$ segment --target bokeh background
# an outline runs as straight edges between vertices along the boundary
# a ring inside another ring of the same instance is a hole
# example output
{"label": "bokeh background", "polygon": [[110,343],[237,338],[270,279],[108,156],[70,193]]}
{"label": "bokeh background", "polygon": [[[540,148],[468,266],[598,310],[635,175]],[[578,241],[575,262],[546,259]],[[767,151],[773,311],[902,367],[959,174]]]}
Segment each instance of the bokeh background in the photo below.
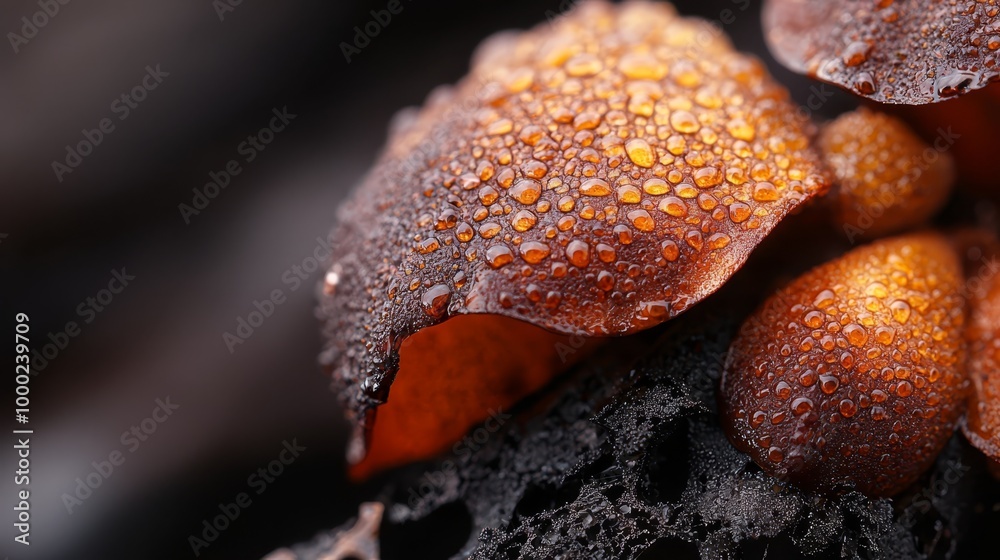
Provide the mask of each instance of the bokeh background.
{"label": "bokeh background", "polygon": [[[285,279],[293,266],[303,266],[331,226],[335,208],[376,158],[394,112],[420,103],[435,86],[459,80],[477,43],[498,30],[533,27],[571,7],[572,1],[487,0],[478,2],[399,0],[402,10],[347,62],[342,49],[388,0],[254,2],[247,0],[50,2],[59,9],[26,43],[9,44],[47,0],[9,0],[0,5],[0,28],[9,35],[0,49],[0,257],[4,330],[13,334],[15,312],[29,313],[33,349],[40,351],[73,320],[80,328],[51,359],[33,362],[31,417],[32,546],[13,545],[13,435],[3,435],[0,558],[194,558],[188,539],[241,492],[249,492],[253,503],[199,555],[203,558],[256,558],[335,526],[356,513],[359,500],[376,498],[385,479],[353,486],[344,479],[345,423],[315,359],[321,344],[314,315],[315,289],[323,271],[310,272],[296,291]],[[756,0],[676,1],[679,11],[717,21],[740,49],[756,53],[802,105],[815,95],[815,84],[781,69],[763,48]],[[232,354],[222,337],[277,288],[288,298]],[[242,170],[202,211],[185,219],[179,209],[232,159],[241,159]],[[71,172],[57,176],[52,166],[106,117],[116,126]],[[241,143],[270,122],[272,110],[285,108],[296,117],[249,163],[238,151]],[[247,477],[278,458],[285,440],[306,448],[259,496]],[[122,433],[141,423],[166,398],[180,407],[133,451],[121,442]],[[64,499],[116,449],[126,459],[69,513]],[[115,100],[142,83],[148,65],[168,74],[125,117]],[[122,267],[135,279],[98,312],[82,311]],[[855,102],[837,92],[812,112],[819,118],[837,114]],[[4,425],[14,428],[12,396],[3,400]],[[0,351],[9,356],[14,344],[8,339]]]}

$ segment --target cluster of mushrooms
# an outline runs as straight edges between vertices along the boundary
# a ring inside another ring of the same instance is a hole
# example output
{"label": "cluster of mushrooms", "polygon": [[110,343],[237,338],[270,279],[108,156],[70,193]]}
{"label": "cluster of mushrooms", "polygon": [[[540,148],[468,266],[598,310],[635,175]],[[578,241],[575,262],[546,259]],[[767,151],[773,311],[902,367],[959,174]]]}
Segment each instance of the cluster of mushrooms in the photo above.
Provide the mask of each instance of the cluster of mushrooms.
{"label": "cluster of mushrooms", "polygon": [[[993,461],[1000,461],[1000,269],[990,264],[1000,245],[989,231],[927,227],[967,174],[955,139],[913,130],[904,119],[874,103],[820,124],[794,103],[757,58],[736,52],[716,25],[678,16],[668,4],[593,2],[527,32],[493,36],[477,50],[468,77],[433,92],[423,108],[399,114],[381,159],[338,214],[333,260],[325,279],[320,308],[327,342],[322,358],[355,428],[348,456],[356,479],[449,450],[474,426],[511,407],[587,357],[595,347],[661,324],[710,296],[744,265],[758,245],[784,220],[801,236],[832,227],[847,238],[854,248],[786,283],[746,319],[727,355],[718,395],[720,415],[731,442],[771,475],[805,489],[828,493],[858,490],[869,496],[891,496],[914,484],[957,430]],[[770,0],[764,18],[770,48],[783,64],[881,103],[920,105],[985,88],[1000,72],[1000,7],[993,2],[892,2]],[[908,108],[924,126],[948,130],[930,106]],[[1000,103],[994,86],[986,102]]]}

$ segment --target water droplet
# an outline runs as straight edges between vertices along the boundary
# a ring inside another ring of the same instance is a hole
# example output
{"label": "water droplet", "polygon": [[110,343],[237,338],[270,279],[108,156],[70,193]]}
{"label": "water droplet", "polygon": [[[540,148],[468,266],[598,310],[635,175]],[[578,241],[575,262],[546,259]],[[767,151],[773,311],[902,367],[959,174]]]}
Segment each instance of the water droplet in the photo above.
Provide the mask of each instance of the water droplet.
{"label": "water droplet", "polygon": [[545,135],[544,129],[536,125],[528,125],[522,129],[519,135],[519,139],[526,144],[530,146],[535,146]]}
{"label": "water droplet", "polygon": [[627,217],[635,228],[641,231],[648,232],[655,230],[655,222],[650,214],[646,210],[638,209],[627,212]]}
{"label": "water droplet", "polygon": [[696,185],[702,188],[706,188],[718,185],[723,181],[723,173],[718,168],[712,167],[707,167],[698,170],[694,175],[694,178]]}
{"label": "water droplet", "polygon": [[803,318],[804,324],[812,328],[817,328],[821,326],[823,322],[824,315],[820,312],[814,310],[807,313]]}
{"label": "water droplet", "polygon": [[903,325],[907,322],[911,312],[911,308],[909,304],[902,300],[896,300],[890,305],[890,309],[895,320]]}
{"label": "water droplet", "polygon": [[738,118],[732,120],[727,123],[726,128],[730,135],[739,140],[743,140],[749,142],[754,140],[755,136],[755,130],[753,126],[749,124],[743,119]]}
{"label": "water droplet", "polygon": [[676,186],[676,190],[677,196],[687,199],[695,198],[699,194],[697,189],[689,183],[681,183]]}
{"label": "water droplet", "polygon": [[683,200],[677,197],[669,196],[661,200],[658,206],[659,210],[669,215],[676,217],[683,217],[688,214],[687,207]]}
{"label": "water droplet", "polygon": [[603,243],[596,244],[596,249],[598,257],[602,262],[609,263],[614,262],[616,258],[616,253],[615,248],[611,246]]}
{"label": "water droplet", "polygon": [[530,230],[537,222],[537,218],[534,213],[528,210],[522,210],[516,213],[515,213],[511,220],[511,223],[515,230],[519,232],[524,232]]}
{"label": "water droplet", "polygon": [[844,327],[843,332],[851,344],[855,346],[862,346],[867,342],[868,336],[867,330],[863,327],[855,323],[851,323]]}
{"label": "water droplet", "polygon": [[757,183],[754,185],[753,196],[754,200],[765,202],[777,201],[780,197],[779,190],[770,182],[763,181]]}
{"label": "water droplet", "polygon": [[906,381],[901,381],[897,387],[896,391],[898,395],[902,397],[906,397],[910,396],[913,392],[913,386],[910,382]]}
{"label": "water droplet", "polygon": [[779,463],[783,461],[784,457],[783,453],[780,448],[776,447],[770,447],[768,450],[768,458],[771,462],[775,463]]}
{"label": "water droplet", "polygon": [[424,292],[421,298],[421,303],[425,312],[430,316],[435,317],[441,317],[445,312],[452,295],[449,287],[444,284],[436,284]]}
{"label": "water droplet", "polygon": [[643,184],[643,189],[647,194],[654,195],[660,195],[668,193],[670,189],[669,185],[663,179],[657,178],[649,178]]}
{"label": "water droplet", "polygon": [[566,254],[571,264],[580,268],[586,267],[589,263],[589,247],[587,243],[579,240],[573,240],[566,246]]}
{"label": "water droplet", "polygon": [[418,252],[422,254],[427,254],[437,250],[440,246],[438,239],[434,237],[430,237],[418,243],[417,248]]}
{"label": "water droplet", "polygon": [[658,319],[667,317],[669,315],[670,307],[669,302],[657,300],[659,301],[649,301],[641,303],[638,308],[638,312],[641,316],[649,318]]}
{"label": "water droplet", "polygon": [[896,334],[894,329],[890,327],[884,326],[879,326],[875,331],[876,340],[881,344],[886,345],[890,345],[894,340]]}
{"label": "water droplet", "polygon": [[688,244],[690,246],[696,250],[700,251],[703,248],[704,242],[703,236],[701,232],[697,230],[690,230],[685,233],[685,240]]}
{"label": "water droplet", "polygon": [[731,220],[737,223],[745,222],[751,215],[751,210],[750,206],[742,202],[735,202],[729,206],[729,211]]}
{"label": "water droplet", "polygon": [[822,375],[819,377],[820,387],[821,391],[825,394],[831,394],[835,392],[839,386],[840,383],[837,377],[830,375]]}
{"label": "water droplet", "polygon": [[632,185],[625,185],[618,187],[617,194],[619,202],[623,204],[636,204],[641,202],[641,193],[639,189]]}
{"label": "water droplet", "polygon": [[536,202],[540,196],[541,192],[541,186],[539,182],[531,179],[522,179],[512,186],[509,193],[522,204],[532,204]]}
{"label": "water droplet", "polygon": [[547,244],[539,242],[530,241],[521,243],[519,249],[523,259],[530,264],[537,264],[546,258],[550,253],[550,249]]}
{"label": "water droplet", "polygon": [[479,234],[485,239],[489,239],[493,237],[498,234],[501,230],[501,226],[499,224],[492,222],[486,222],[479,227]]}
{"label": "water droplet", "polygon": [[606,196],[611,193],[611,189],[609,185],[605,180],[597,178],[589,179],[583,182],[580,187],[580,192],[582,195],[598,197]]}
{"label": "water droplet", "polygon": [[706,193],[700,193],[697,198],[697,201],[700,208],[706,211],[710,211],[717,207],[718,201],[715,197],[710,194]]}
{"label": "water droplet", "polygon": [[818,379],[818,374],[814,370],[808,369],[799,376],[799,383],[805,387],[810,387],[816,383]]}
{"label": "water droplet", "polygon": [[513,306],[513,297],[510,293],[506,292],[501,292],[498,296],[498,300],[503,308],[509,308]]}
{"label": "water droplet", "polygon": [[496,202],[500,195],[497,190],[489,186],[479,189],[479,201],[488,206]]}
{"label": "water droplet", "polygon": [[637,165],[644,168],[648,168],[652,167],[656,160],[655,152],[646,140],[640,138],[636,138],[628,141],[625,146],[626,152],[630,160]]}
{"label": "water droplet", "polygon": [[[331,270],[325,275],[324,282],[324,294],[330,295],[334,293],[340,280],[340,275],[336,270]],[[339,267],[339,265],[335,265],[335,269]]]}
{"label": "water droplet", "polygon": [[613,289],[615,282],[614,276],[610,273],[606,271],[602,271],[598,274],[597,281],[597,285],[601,290],[605,291],[609,291]]}
{"label": "water droplet", "polygon": [[670,123],[673,128],[679,132],[688,134],[692,134],[698,131],[701,125],[693,114],[687,111],[680,110],[672,113],[669,118]]}
{"label": "water droplet", "polygon": [[626,245],[631,244],[633,240],[632,235],[632,231],[628,226],[624,225],[619,225],[614,228],[614,232],[617,236],[620,243]]}
{"label": "water droplet", "polygon": [[499,268],[513,261],[514,256],[510,249],[504,245],[494,245],[487,250],[486,255],[487,262],[494,268]]}
{"label": "water droplet", "polygon": [[618,66],[622,73],[629,79],[656,80],[662,79],[667,74],[667,68],[652,55],[644,53],[628,53],[620,58]]}
{"label": "water droplet", "polygon": [[791,386],[787,382],[781,381],[775,387],[775,394],[779,399],[784,400],[788,399],[791,394]]}
{"label": "water droplet", "polygon": [[845,65],[849,67],[858,66],[866,61],[870,45],[864,41],[855,41],[851,43],[844,49],[842,58]]}
{"label": "water droplet", "polygon": [[842,399],[839,404],[839,411],[842,416],[846,418],[851,418],[856,414],[857,410],[857,406],[852,400],[848,399]]}
{"label": "water droplet", "polygon": [[792,401],[791,408],[794,414],[801,416],[809,412],[813,409],[814,405],[813,401],[808,398],[801,397]]}
{"label": "water droplet", "polygon": [[722,233],[715,233],[710,235],[707,241],[710,249],[716,250],[721,249],[729,245],[731,241],[731,237],[729,235]]}
{"label": "water droplet", "polygon": [[500,119],[488,125],[486,131],[488,135],[500,135],[509,133],[513,128],[513,122],[509,119]]}
{"label": "water droplet", "polygon": [[953,71],[952,73],[939,76],[935,82],[935,87],[938,94],[942,97],[948,97],[957,95],[965,91],[972,84],[973,80],[977,78],[977,74],[973,72],[963,71]]}
{"label": "water droplet", "polygon": [[585,111],[577,115],[573,120],[573,125],[578,130],[586,130],[595,128],[600,124],[601,116],[597,113],[590,111]]}
{"label": "water droplet", "polygon": [[602,70],[603,65],[597,57],[591,54],[583,53],[574,56],[568,60],[565,64],[566,71],[570,76],[579,77],[591,76],[596,74]]}
{"label": "water droplet", "polygon": [[664,240],[661,244],[661,254],[666,260],[671,262],[676,261],[679,256],[679,247],[673,240]]}
{"label": "water droplet", "polygon": [[836,295],[831,290],[827,289],[820,292],[816,297],[813,302],[816,307],[820,309],[824,309],[828,307],[834,303]]}
{"label": "water droplet", "polygon": [[546,164],[540,161],[532,159],[524,163],[521,167],[524,176],[536,179],[543,178],[548,171],[548,168]]}
{"label": "water droplet", "polygon": [[876,85],[874,76],[870,72],[864,71],[856,74],[854,84],[855,89],[859,92],[865,95],[870,95],[874,93],[876,89]]}

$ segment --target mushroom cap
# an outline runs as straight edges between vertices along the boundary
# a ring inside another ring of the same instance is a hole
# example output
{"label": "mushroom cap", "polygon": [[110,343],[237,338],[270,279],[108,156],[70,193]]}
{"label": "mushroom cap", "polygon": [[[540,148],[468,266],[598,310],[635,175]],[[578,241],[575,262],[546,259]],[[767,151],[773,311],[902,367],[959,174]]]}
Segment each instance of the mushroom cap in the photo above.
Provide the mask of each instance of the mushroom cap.
{"label": "mushroom cap", "polygon": [[924,142],[898,118],[863,107],[840,116],[822,127],[818,142],[825,161],[835,177],[836,188],[832,201],[835,226],[843,231],[852,242],[860,238],[873,238],[917,227],[936,213],[948,198],[955,181],[954,163],[947,151],[951,146],[941,139],[935,147]]}
{"label": "mushroom cap", "polygon": [[914,482],[929,467],[950,438],[963,409],[969,386],[965,370],[965,303],[961,265],[949,241],[935,233],[920,233],[875,241],[805,273],[769,299],[744,324],[729,352],[720,390],[722,421],[734,445],[752,457],[766,472],[805,488],[833,492],[855,488],[870,496],[891,496]]}
{"label": "mushroom cap", "polygon": [[[717,289],[743,264],[754,247],[793,209],[825,190],[828,181],[819,158],[810,145],[811,126],[757,59],[735,52],[719,30],[705,22],[678,17],[669,5],[640,2],[617,6],[601,2],[582,4],[555,20],[523,33],[504,33],[490,39],[476,52],[470,74],[453,87],[435,90],[422,110],[401,114],[379,162],[339,212],[332,238],[335,248],[320,304],[327,344],[321,359],[328,367],[358,430],[351,459],[364,457],[373,408],[385,401],[400,364],[400,344],[414,333],[460,315],[483,314],[512,318],[560,335],[593,337],[634,333],[672,318]],[[533,333],[497,341],[494,329],[467,328],[456,347],[485,348],[504,344],[506,362],[546,361],[546,357],[521,356],[518,340],[545,335]],[[455,357],[439,353],[434,364],[414,363],[412,375],[429,376],[434,368],[461,366],[466,375],[493,379],[473,356],[462,354],[465,364],[449,364]],[[522,390],[539,385],[536,376]],[[556,372],[569,364],[560,359]]]}
{"label": "mushroom cap", "polygon": [[1000,253],[1000,245],[994,237],[986,243],[969,246],[969,256],[978,258],[972,260],[976,264],[968,271],[971,308],[969,327],[966,332],[969,346],[969,374],[973,388],[963,431],[969,441],[995,463],[995,473],[1000,471],[1000,436],[1000,281],[997,277],[1000,265],[997,260]]}
{"label": "mushroom cap", "polygon": [[1000,77],[1000,4],[995,0],[972,2],[946,2],[932,0],[766,0],[762,19],[767,43],[775,58],[790,69],[834,84],[875,101],[914,105],[932,103],[983,87]]}

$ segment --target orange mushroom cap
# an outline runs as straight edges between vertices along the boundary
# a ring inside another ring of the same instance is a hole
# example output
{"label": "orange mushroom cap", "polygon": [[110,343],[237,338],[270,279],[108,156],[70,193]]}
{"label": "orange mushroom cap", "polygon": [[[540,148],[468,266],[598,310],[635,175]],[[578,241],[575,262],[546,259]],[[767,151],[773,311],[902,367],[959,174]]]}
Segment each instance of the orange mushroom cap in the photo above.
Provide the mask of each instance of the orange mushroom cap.
{"label": "orange mushroom cap", "polygon": [[931,465],[952,434],[962,412],[969,385],[965,372],[963,272],[953,248],[940,234],[924,233],[879,240],[805,273],[769,299],[746,322],[731,347],[721,385],[722,420],[733,444],[753,458],[766,472],[811,490],[834,491],[854,488],[874,497],[896,494],[914,481]]}

